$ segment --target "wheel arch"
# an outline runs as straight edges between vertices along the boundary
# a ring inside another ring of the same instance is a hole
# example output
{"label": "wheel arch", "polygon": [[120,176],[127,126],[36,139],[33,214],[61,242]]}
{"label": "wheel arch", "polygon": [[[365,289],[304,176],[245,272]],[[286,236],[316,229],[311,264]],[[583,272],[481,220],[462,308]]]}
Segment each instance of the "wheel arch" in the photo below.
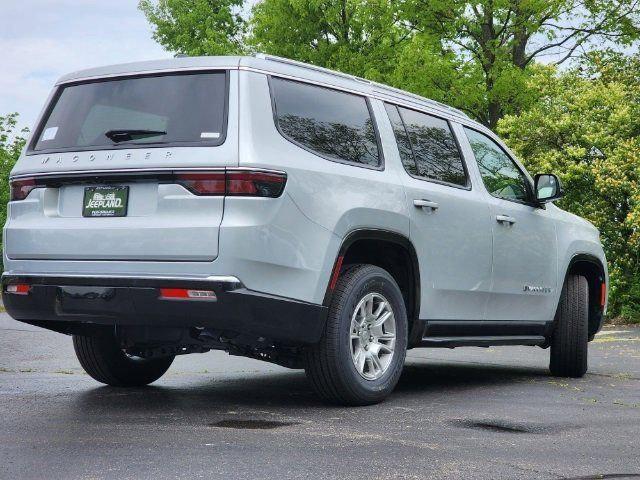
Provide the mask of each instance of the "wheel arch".
{"label": "wheel arch", "polygon": [[403,234],[383,229],[358,229],[350,232],[344,237],[334,263],[331,276],[327,287],[323,305],[329,306],[336,281],[343,269],[349,264],[364,263],[375,265],[389,272],[401,289],[407,310],[409,346],[413,344],[413,339],[422,339],[422,333],[418,319],[420,310],[420,273],[417,252],[411,240]]}
{"label": "wheel arch", "polygon": [[601,328],[604,320],[605,302],[603,302],[602,293],[603,283],[605,289],[608,288],[606,271],[605,267],[601,259],[594,255],[586,253],[578,253],[573,256],[568,263],[564,274],[562,286],[564,286],[569,275],[581,275],[586,278],[589,286],[589,329],[588,327],[589,340],[592,340],[595,335]]}

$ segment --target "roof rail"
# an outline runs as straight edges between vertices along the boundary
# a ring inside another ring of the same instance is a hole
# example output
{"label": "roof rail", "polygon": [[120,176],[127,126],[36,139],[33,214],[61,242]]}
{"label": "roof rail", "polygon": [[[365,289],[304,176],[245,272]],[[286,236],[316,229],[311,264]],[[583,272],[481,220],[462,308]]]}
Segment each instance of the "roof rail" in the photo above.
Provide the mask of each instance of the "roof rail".
{"label": "roof rail", "polygon": [[461,117],[467,119],[471,118],[467,114],[460,110],[440,102],[406,91],[400,89],[376,82],[371,82],[373,87],[393,96],[400,96],[400,95],[413,98],[436,108],[447,111]]}
{"label": "roof rail", "polygon": [[256,58],[287,64],[320,72],[335,76],[352,80],[371,85],[373,83],[366,79],[349,74],[314,65],[273,55],[261,53],[257,53],[253,55]]}
{"label": "roof rail", "polygon": [[433,107],[467,119],[470,117],[460,110],[442,103],[426,98],[422,96],[380,83],[371,81],[360,77],[298,61],[278,56],[261,53],[257,53],[253,55],[256,58],[282,63],[324,73],[330,75],[352,80],[366,84],[392,96],[404,96],[413,98],[429,105]]}

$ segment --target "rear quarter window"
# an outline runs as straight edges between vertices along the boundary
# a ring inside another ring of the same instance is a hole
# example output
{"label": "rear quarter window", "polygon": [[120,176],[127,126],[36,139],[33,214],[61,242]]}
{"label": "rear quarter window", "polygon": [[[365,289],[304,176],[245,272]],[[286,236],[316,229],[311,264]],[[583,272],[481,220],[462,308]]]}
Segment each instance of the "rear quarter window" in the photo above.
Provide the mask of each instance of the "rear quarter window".
{"label": "rear quarter window", "polygon": [[274,108],[275,121],[279,130],[284,137],[296,144],[318,155],[331,160],[375,168],[381,167],[382,161],[376,130],[367,99],[361,96],[295,81],[271,77],[270,82]]}

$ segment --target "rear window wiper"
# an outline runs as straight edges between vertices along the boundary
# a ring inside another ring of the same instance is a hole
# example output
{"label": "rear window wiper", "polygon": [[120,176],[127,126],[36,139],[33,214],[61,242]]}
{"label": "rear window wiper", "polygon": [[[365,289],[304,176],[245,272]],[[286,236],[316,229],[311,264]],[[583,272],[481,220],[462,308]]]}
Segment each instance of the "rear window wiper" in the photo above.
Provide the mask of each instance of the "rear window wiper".
{"label": "rear window wiper", "polygon": [[111,140],[116,143],[157,136],[165,135],[168,133],[165,131],[154,130],[136,129],[124,129],[120,130],[110,130],[105,133],[105,136]]}

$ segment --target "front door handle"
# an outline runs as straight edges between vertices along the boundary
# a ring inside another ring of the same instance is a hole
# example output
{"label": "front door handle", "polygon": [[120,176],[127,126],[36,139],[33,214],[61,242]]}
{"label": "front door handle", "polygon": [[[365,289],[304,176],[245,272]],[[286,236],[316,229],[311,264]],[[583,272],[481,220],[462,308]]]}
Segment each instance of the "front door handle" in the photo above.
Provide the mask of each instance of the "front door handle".
{"label": "front door handle", "polygon": [[413,202],[415,207],[422,208],[426,208],[430,209],[434,211],[438,209],[440,205],[436,202],[431,201],[423,199],[415,199]]}
{"label": "front door handle", "polygon": [[502,224],[507,224],[512,225],[516,223],[516,219],[512,217],[505,215],[497,215],[496,218],[497,222],[501,223]]}

